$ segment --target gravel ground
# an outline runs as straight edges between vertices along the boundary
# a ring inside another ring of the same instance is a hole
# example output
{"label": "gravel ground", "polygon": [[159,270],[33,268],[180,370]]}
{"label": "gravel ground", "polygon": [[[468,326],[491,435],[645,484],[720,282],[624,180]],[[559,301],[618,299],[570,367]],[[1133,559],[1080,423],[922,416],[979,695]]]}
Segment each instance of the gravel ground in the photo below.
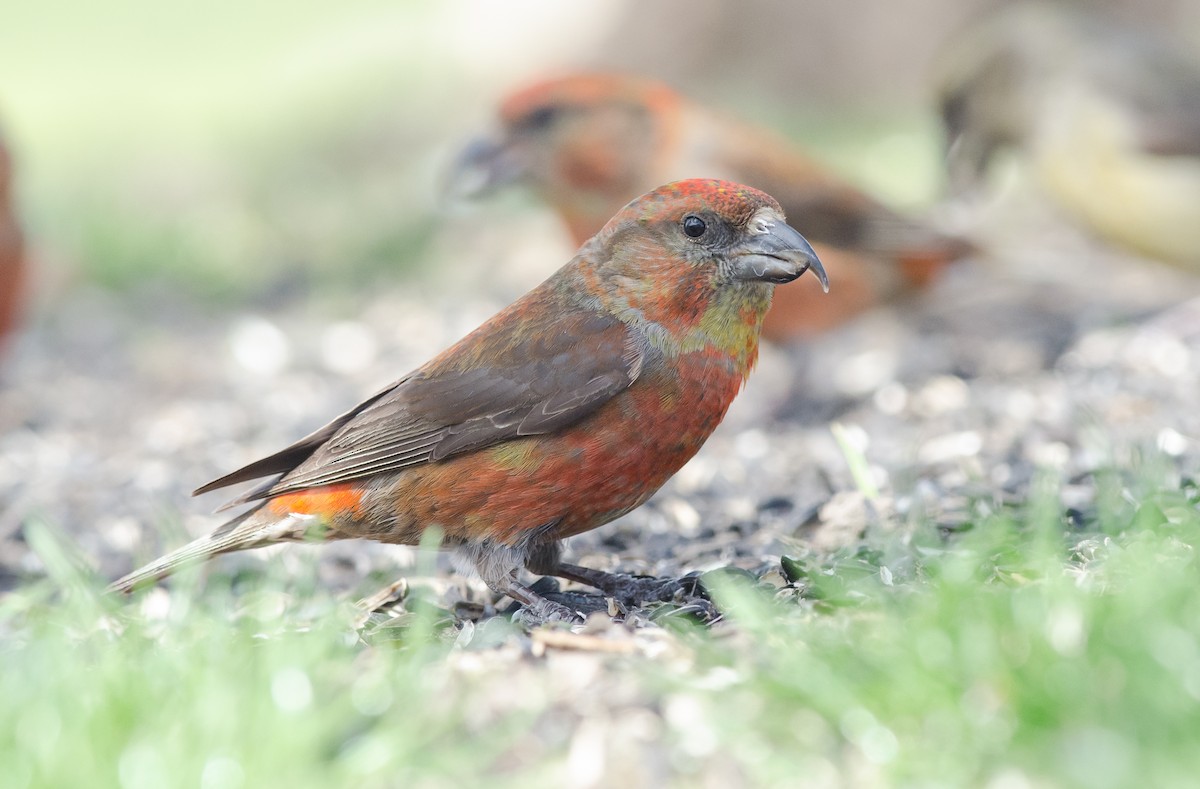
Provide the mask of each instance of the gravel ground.
{"label": "gravel ground", "polygon": [[[950,529],[969,518],[976,502],[1020,500],[1039,466],[1062,470],[1065,504],[1086,513],[1092,503],[1089,472],[1112,463],[1126,463],[1131,450],[1155,445],[1187,472],[1196,466],[1200,419],[1193,403],[1200,373],[1199,282],[1179,272],[1104,250],[1069,234],[1044,236],[963,265],[926,297],[867,316],[805,348],[766,348],[749,385],[711,442],[649,504],[619,521],[569,543],[575,561],[604,569],[669,576],[730,566],[769,575],[785,552],[825,552],[857,542],[873,518],[894,527],[920,515]],[[66,531],[103,577],[117,577],[138,561],[216,526],[219,495],[191,501],[191,488],[292,441],[462,336],[514,295],[512,282],[534,282],[537,276],[500,259],[472,294],[442,276],[421,286],[376,289],[355,306],[294,297],[274,306],[228,310],[197,304],[166,290],[117,295],[79,287],[47,309],[10,350],[0,386],[0,592],[42,572],[22,536],[22,523],[37,518]],[[218,559],[222,568],[254,568],[267,558],[288,563],[318,555],[321,580],[361,595],[368,576],[392,577],[416,564],[411,548],[350,543],[314,548],[291,546]],[[494,610],[485,589],[443,564],[431,587],[466,620]],[[864,452],[881,495],[871,507],[857,490],[830,423],[841,424],[843,438]]]}

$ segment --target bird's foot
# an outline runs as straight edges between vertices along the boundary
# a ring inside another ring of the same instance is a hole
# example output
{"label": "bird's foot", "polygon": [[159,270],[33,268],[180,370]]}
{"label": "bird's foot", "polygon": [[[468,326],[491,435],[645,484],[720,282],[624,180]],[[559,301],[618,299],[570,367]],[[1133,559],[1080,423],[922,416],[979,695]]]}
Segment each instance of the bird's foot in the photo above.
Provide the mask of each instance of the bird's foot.
{"label": "bird's foot", "polygon": [[514,621],[531,628],[550,623],[559,622],[578,624],[583,622],[583,615],[565,605],[545,598],[530,589],[514,581],[504,592],[521,604],[522,608],[514,614]]}
{"label": "bird's foot", "polygon": [[561,563],[555,568],[554,575],[581,583],[597,589],[627,608],[635,607],[648,602],[671,602],[683,597],[704,597],[697,575],[690,574],[681,578],[662,578],[611,573],[571,564]]}
{"label": "bird's foot", "polygon": [[580,615],[564,605],[548,600],[543,600],[539,603],[532,605],[523,605],[513,616],[513,621],[529,629],[554,623],[580,624],[583,620]]}

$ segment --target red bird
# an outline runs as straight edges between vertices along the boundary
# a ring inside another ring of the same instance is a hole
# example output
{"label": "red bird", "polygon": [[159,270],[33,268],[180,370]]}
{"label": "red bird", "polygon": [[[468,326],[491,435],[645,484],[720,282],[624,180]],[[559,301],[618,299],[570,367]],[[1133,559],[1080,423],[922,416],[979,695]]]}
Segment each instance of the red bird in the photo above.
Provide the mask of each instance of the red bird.
{"label": "red bird", "polygon": [[360,538],[417,545],[426,527],[440,528],[444,544],[468,556],[489,588],[522,602],[537,619],[573,619],[568,608],[539,596],[517,579],[521,568],[580,581],[620,596],[630,579],[560,562],[560,540],[612,521],[643,503],[692,456],[715,429],[755,363],[761,326],[776,285],[794,280],[811,267],[824,285],[825,273],[808,242],[788,224],[776,200],[750,187],[716,180],[691,180],[665,185],[627,205],[556,274],[434,359],[299,442],[200,488],[197,494],[260,477],[273,477],[231,502],[256,502],[253,509],[216,530],[114,583],[123,592],[199,558],[283,541]]}
{"label": "red bird", "polygon": [[523,182],[560,215],[578,243],[592,235],[628,200],[662,182],[696,176],[728,178],[754,186],[776,197],[792,220],[803,222],[803,230],[834,273],[836,287],[830,297],[822,298],[811,281],[778,290],[763,335],[774,342],[816,334],[879,303],[899,298],[932,282],[948,264],[967,253],[971,247],[890,209],[771,134],[710,112],[659,83],[625,76],[598,74],[571,76],[534,85],[509,96],[499,108],[500,136],[475,142],[464,153],[453,179],[452,192],[477,195],[514,182]]}
{"label": "red bird", "polygon": [[12,186],[12,159],[3,141],[0,137],[0,343],[15,328],[21,305],[25,276],[25,260],[23,239],[13,203]]}

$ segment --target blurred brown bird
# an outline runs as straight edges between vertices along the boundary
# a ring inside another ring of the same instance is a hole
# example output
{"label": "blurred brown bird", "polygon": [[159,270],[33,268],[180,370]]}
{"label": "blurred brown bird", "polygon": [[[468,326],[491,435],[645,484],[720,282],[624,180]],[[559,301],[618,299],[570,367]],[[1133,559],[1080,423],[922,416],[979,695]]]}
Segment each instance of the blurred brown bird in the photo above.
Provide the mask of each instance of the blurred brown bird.
{"label": "blurred brown bird", "polygon": [[560,540],[609,522],[642,504],[697,451],[722,419],[756,360],[761,326],[776,285],[794,280],[810,267],[825,286],[823,267],[804,238],[786,223],[774,199],[749,187],[715,180],[691,180],[663,186],[623,208],[562,270],[433,360],[299,442],[200,488],[197,494],[261,477],[272,477],[233,501],[256,506],[232,522],[112,584],[123,592],[207,556],[285,541],[358,538],[413,545],[428,527],[439,527],[444,543],[468,556],[488,586],[525,604],[536,618],[572,619],[574,613],[536,594],[517,579],[521,569],[573,579],[622,597],[646,593],[630,579],[560,562]]}
{"label": "blurred brown bird", "polygon": [[658,82],[610,74],[582,74],[540,83],[510,95],[499,107],[500,136],[473,142],[464,152],[452,178],[451,193],[477,196],[517,182],[527,185],[564,220],[577,242],[587,238],[627,201],[657,184],[677,178],[704,177],[727,178],[753,186],[775,196],[792,219],[799,223],[832,273],[835,286],[828,297],[821,297],[815,282],[801,282],[779,289],[763,330],[766,338],[779,342],[812,336],[882,302],[890,301],[930,284],[948,264],[967,253],[971,246],[893,211],[772,134],[709,111]]}
{"label": "blurred brown bird", "polygon": [[1142,254],[1200,269],[1200,61],[1147,32],[1105,19],[1081,5],[1074,8],[1028,3],[1009,6],[960,35],[941,57],[940,109],[946,136],[950,182],[959,195],[981,189],[995,154],[1007,149],[1019,153],[1044,191],[1102,238]]}
{"label": "blurred brown bird", "polygon": [[26,262],[23,238],[16,214],[13,191],[13,161],[3,138],[0,136],[0,351],[9,335],[17,325],[22,305],[26,275]]}

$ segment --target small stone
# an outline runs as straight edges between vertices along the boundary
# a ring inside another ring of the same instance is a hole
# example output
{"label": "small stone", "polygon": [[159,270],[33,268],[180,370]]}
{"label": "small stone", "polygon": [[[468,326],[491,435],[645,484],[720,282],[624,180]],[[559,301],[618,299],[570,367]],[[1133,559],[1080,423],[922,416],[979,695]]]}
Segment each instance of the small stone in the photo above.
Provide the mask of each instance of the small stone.
{"label": "small stone", "polygon": [[287,336],[273,323],[261,317],[249,317],[237,322],[230,334],[229,342],[233,357],[240,367],[247,371],[264,376],[276,375],[286,368],[290,358],[290,346]]}

